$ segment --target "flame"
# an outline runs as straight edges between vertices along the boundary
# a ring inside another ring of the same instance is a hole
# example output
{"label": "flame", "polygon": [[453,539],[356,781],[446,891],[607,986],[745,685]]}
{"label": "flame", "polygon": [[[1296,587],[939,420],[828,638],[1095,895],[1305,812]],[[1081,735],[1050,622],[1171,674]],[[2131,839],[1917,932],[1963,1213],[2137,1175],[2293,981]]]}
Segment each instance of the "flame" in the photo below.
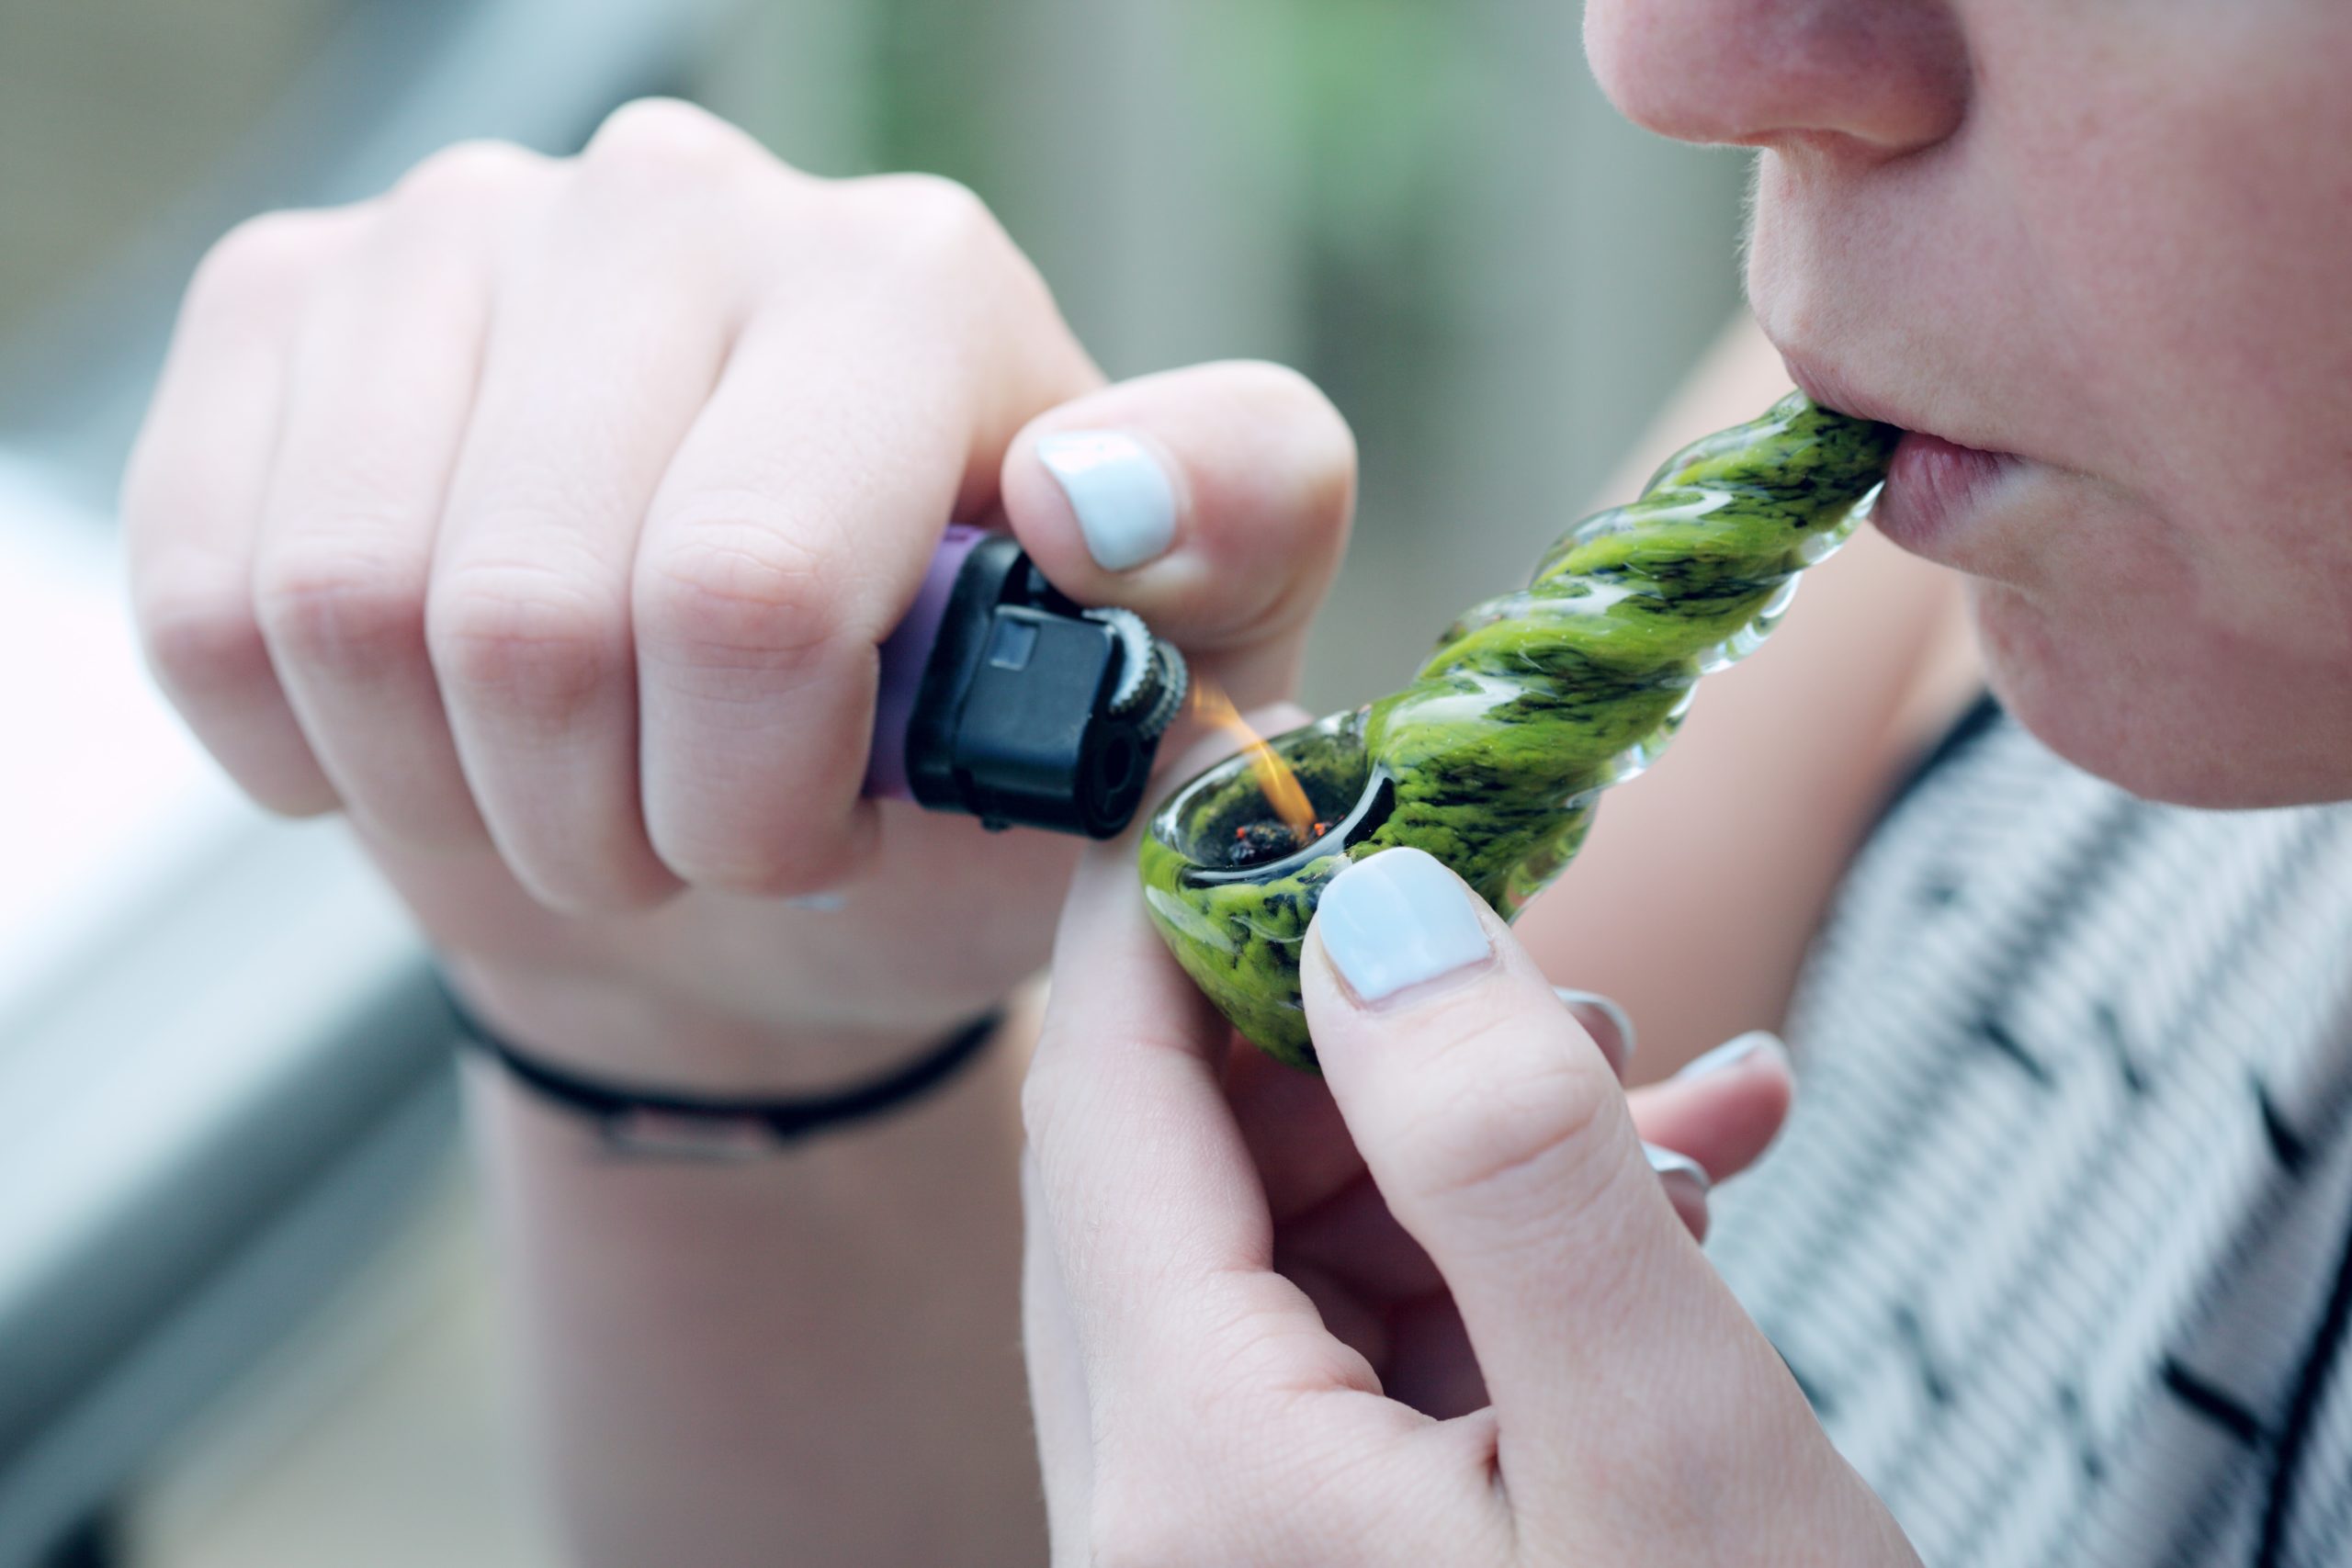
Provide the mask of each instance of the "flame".
{"label": "flame", "polygon": [[1241,743],[1257,784],[1275,815],[1304,841],[1320,835],[1326,825],[1317,821],[1313,806],[1295,773],[1243,718],[1227,695],[1210,682],[1195,675],[1187,705],[1196,721],[1228,733]]}

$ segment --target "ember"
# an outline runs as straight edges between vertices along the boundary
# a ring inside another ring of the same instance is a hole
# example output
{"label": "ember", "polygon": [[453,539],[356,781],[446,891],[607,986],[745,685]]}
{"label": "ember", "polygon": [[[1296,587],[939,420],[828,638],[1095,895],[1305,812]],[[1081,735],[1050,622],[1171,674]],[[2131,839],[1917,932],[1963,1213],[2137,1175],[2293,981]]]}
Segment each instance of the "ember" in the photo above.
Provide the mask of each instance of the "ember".
{"label": "ember", "polygon": [[1306,833],[1283,821],[1264,821],[1236,828],[1227,853],[1228,866],[1238,870],[1286,857],[1323,836],[1329,829],[1328,822],[1315,821]]}

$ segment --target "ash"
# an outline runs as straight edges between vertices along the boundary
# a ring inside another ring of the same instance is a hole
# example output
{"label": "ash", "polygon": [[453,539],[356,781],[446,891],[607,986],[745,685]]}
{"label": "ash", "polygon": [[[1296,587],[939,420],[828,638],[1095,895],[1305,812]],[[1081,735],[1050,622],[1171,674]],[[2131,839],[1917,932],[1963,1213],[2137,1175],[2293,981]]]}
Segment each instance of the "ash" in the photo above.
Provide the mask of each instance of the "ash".
{"label": "ash", "polygon": [[1328,831],[1328,825],[1317,821],[1306,833],[1280,820],[1249,824],[1235,829],[1235,839],[1227,851],[1229,868],[1246,868],[1283,859],[1307,846]]}

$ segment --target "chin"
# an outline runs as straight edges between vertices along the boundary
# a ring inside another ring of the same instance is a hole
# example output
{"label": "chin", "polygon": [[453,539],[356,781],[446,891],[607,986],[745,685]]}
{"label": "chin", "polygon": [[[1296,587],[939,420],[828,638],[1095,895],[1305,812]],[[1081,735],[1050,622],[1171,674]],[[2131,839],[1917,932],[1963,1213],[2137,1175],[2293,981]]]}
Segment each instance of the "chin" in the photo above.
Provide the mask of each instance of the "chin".
{"label": "chin", "polygon": [[2352,679],[2342,670],[2304,669],[2279,653],[2142,615],[2058,613],[2023,590],[1979,581],[1973,585],[1973,607],[1994,691],[2010,715],[2060,756],[2144,799],[2206,808],[2265,807],[2352,800]]}

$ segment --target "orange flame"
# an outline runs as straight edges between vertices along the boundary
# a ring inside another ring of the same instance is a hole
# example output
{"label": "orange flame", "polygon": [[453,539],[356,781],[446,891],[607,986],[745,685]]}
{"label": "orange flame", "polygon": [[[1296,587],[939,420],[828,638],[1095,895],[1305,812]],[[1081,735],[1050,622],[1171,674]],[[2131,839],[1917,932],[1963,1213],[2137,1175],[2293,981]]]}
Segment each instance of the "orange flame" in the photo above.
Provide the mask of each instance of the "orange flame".
{"label": "orange flame", "polygon": [[1316,820],[1314,808],[1295,773],[1245,721],[1227,695],[1211,682],[1195,675],[1188,704],[1196,720],[1229,734],[1241,742],[1256,782],[1275,815],[1304,841],[1319,835],[1326,826]]}

